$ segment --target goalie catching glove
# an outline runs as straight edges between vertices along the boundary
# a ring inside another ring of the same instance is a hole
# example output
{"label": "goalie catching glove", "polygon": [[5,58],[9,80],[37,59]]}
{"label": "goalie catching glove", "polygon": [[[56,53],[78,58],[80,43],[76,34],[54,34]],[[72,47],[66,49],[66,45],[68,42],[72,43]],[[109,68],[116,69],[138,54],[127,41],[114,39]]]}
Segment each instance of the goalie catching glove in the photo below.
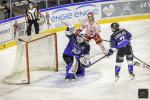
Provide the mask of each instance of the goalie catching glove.
{"label": "goalie catching glove", "polygon": [[79,60],[81,64],[82,67],[86,68],[90,67],[91,63],[90,60],[90,56],[88,55],[84,55],[82,56],[81,56]]}

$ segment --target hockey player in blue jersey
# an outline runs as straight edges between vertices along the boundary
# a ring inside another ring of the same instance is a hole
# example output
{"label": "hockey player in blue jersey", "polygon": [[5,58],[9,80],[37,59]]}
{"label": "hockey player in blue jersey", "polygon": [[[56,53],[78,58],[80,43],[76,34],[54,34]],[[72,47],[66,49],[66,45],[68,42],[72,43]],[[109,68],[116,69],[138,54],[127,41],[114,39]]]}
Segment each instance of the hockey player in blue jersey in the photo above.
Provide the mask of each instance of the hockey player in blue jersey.
{"label": "hockey player in blue jersey", "polygon": [[[85,67],[89,67],[87,66],[90,65],[89,51],[90,51],[90,45],[84,41],[84,35],[80,33],[81,31],[82,30],[78,29],[75,30],[74,26],[70,25],[72,26],[67,27],[67,28],[65,33],[69,40],[68,44],[64,51],[63,56],[63,58],[66,64],[66,75],[65,79],[67,80],[70,79],[68,80],[76,79],[76,76],[84,76],[85,74]],[[74,64],[75,60],[76,62],[74,66]]]}
{"label": "hockey player in blue jersey", "polygon": [[126,56],[126,59],[128,64],[128,68],[129,74],[131,77],[131,79],[134,79],[135,76],[133,72],[133,55],[132,48],[130,42],[130,41],[132,37],[131,33],[130,33],[126,30],[125,29],[121,29],[119,28],[119,24],[115,22],[111,24],[111,29],[113,33],[110,38],[110,47],[111,47],[107,55],[108,56],[112,55],[115,50],[117,49],[116,63],[115,70],[115,77],[117,81],[119,78],[119,74],[121,67],[122,64],[124,60],[124,56]]}

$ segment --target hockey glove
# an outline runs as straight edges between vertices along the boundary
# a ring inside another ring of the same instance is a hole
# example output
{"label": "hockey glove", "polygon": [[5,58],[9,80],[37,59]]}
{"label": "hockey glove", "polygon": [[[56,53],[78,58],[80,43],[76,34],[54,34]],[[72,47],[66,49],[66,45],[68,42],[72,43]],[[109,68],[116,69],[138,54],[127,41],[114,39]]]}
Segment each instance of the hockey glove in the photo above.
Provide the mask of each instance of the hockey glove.
{"label": "hockey glove", "polygon": [[90,56],[88,55],[82,55],[79,60],[81,64],[82,67],[87,68],[91,65],[90,58]]}
{"label": "hockey glove", "polygon": [[108,57],[113,54],[114,51],[111,49],[109,49],[108,53],[105,55]]}

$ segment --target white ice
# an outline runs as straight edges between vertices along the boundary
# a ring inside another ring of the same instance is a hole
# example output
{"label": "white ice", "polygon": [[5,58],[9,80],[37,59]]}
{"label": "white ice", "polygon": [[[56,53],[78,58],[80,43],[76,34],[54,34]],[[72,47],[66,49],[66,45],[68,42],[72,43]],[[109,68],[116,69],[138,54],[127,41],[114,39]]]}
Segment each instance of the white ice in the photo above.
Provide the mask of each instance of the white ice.
{"label": "white ice", "polygon": [[[58,35],[59,62],[59,72],[51,72],[42,78],[38,79],[40,80],[33,81],[28,85],[11,85],[5,84],[1,82],[0,85],[0,100],[138,100],[138,89],[143,88],[150,89],[150,69],[145,68],[137,66],[134,67],[135,71],[134,71],[136,76],[134,80],[130,80],[127,69],[127,63],[125,62],[123,63],[122,68],[120,74],[120,79],[116,82],[114,77],[115,55],[116,55],[114,52],[113,56],[104,59],[100,61],[86,70],[86,74],[84,78],[79,78],[77,82],[69,83],[64,82],[65,65],[62,59],[62,53],[68,41],[63,32],[59,32]],[[120,22],[121,27],[126,29],[133,34],[132,45],[134,54],[139,58],[149,64],[150,64],[150,52],[149,54],[150,48],[150,21],[149,19],[143,20],[127,22]],[[16,53],[16,46],[0,51],[0,80],[10,73],[13,67],[14,62]],[[105,24],[101,25],[101,35],[103,39],[109,40],[110,34],[111,36],[110,24]],[[101,57],[102,55],[100,50],[92,40],[92,52],[94,56],[93,59]],[[39,78],[43,72],[39,72],[40,73],[33,76]],[[104,45],[109,49],[108,43],[104,41]]]}

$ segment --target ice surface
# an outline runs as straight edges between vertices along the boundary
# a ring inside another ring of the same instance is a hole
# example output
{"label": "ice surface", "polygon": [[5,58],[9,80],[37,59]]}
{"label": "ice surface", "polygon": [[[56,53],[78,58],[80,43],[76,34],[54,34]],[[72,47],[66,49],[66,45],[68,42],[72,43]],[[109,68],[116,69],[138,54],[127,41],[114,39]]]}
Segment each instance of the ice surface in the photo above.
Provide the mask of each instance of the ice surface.
{"label": "ice surface", "polygon": [[[28,85],[11,85],[0,83],[0,100],[138,100],[138,88],[146,88],[150,89],[150,69],[135,66],[135,73],[136,77],[135,80],[130,80],[127,69],[127,63],[125,62],[123,63],[120,75],[120,79],[116,82],[114,80],[114,73],[115,57],[115,53],[113,56],[104,59],[100,61],[86,70],[86,77],[78,78],[77,82],[73,82],[65,83],[64,80],[65,70],[64,72],[65,65],[62,59],[62,54],[65,47],[68,41],[63,32],[58,33],[59,65],[59,72],[42,72],[34,73],[33,77],[39,78],[38,80],[34,80]],[[126,29],[133,34],[133,38],[132,43],[134,54],[141,59],[149,64],[150,64],[150,39],[149,41],[150,35],[150,20],[141,20],[139,21],[125,22],[121,22],[120,25],[121,27]],[[16,47],[12,47],[5,50],[0,51],[0,80],[10,73],[13,67],[14,62],[16,53]],[[111,35],[110,24],[101,25],[102,32],[101,33],[102,38],[108,40],[110,35]],[[95,57],[92,59],[96,59],[102,56],[101,52],[98,46],[97,47],[93,41],[91,41],[92,47],[91,53]],[[104,45],[109,49],[108,43],[104,41]],[[96,58],[95,55],[99,55]]]}

